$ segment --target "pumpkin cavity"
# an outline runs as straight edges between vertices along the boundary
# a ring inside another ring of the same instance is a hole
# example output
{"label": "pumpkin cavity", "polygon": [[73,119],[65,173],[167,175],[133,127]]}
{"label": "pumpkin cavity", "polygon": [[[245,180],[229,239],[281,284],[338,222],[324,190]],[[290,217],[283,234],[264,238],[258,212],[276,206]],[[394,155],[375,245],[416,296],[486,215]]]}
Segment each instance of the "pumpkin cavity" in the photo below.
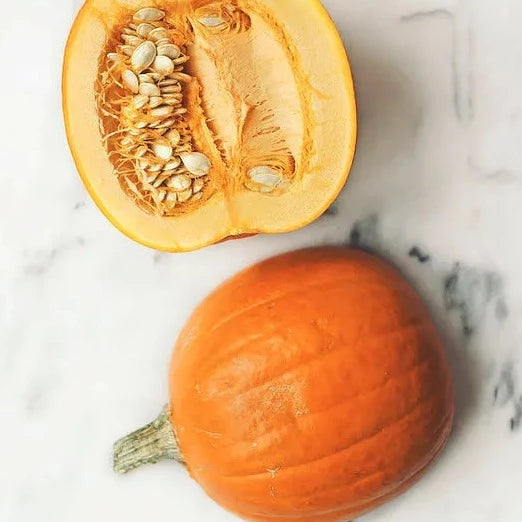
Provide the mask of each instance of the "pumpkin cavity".
{"label": "pumpkin cavity", "polygon": [[243,10],[236,2],[228,3],[216,2],[194,9],[191,3],[177,5],[172,10],[147,7],[125,14],[121,23],[113,30],[100,57],[95,92],[100,128],[108,155],[123,191],[146,213],[162,216],[174,216],[192,211],[219,191],[229,195],[245,190],[275,196],[285,192],[297,176],[300,166],[314,154],[306,144],[306,113],[290,50],[284,45],[285,37],[283,29],[268,20],[254,6]]}

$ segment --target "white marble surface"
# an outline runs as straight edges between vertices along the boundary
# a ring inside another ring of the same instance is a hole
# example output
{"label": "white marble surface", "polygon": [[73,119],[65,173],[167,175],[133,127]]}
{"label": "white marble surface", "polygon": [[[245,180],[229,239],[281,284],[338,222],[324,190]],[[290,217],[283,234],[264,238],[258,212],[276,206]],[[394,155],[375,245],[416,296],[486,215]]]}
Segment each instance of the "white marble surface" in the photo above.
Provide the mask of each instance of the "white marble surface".
{"label": "white marble surface", "polygon": [[[420,483],[400,499],[361,519],[367,522],[520,522],[522,518],[521,478],[522,460],[522,253],[520,226],[522,222],[522,49],[520,0],[364,0],[325,0],[349,50],[356,79],[360,112],[360,133],[357,160],[346,190],[328,215],[298,233],[231,242],[186,255],[157,254],[126,239],[101,216],[78,180],[66,146],[60,110],[60,68],[65,38],[79,2],[70,0],[3,2],[0,47],[4,72],[0,90],[3,99],[0,157],[2,188],[0,225],[0,520],[7,522],[90,522],[94,520],[128,520],[232,521],[236,519],[213,504],[179,467],[166,463],[120,478],[111,471],[112,440],[153,417],[166,398],[166,367],[175,336],[194,305],[222,279],[255,260],[298,247],[326,243],[359,243],[395,261],[425,296],[446,337],[457,386],[458,411],[456,428],[448,450]],[[413,246],[430,257],[420,263]]]}

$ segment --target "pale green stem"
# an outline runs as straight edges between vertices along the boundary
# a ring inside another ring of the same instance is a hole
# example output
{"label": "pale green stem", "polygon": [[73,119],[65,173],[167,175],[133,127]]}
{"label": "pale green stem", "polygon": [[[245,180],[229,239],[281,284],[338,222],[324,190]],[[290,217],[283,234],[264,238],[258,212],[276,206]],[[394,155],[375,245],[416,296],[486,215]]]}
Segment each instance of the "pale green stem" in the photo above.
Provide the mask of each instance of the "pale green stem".
{"label": "pale green stem", "polygon": [[171,459],[183,464],[183,460],[173,428],[170,421],[169,409],[167,405],[158,417],[154,421],[140,429],[124,437],[116,442],[113,449],[113,466],[115,471],[119,473],[126,473],[144,464],[154,463],[164,459]]}

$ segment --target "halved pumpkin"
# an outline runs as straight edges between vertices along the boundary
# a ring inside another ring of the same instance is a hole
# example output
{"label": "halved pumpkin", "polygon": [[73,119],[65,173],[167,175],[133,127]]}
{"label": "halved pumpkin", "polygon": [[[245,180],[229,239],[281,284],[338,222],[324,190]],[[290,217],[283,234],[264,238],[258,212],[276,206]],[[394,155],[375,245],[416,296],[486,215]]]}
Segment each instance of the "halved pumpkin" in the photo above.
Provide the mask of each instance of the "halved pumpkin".
{"label": "halved pumpkin", "polygon": [[74,23],[66,48],[63,75],[63,104],[68,141],[81,177],[94,200],[113,224],[134,240],[159,250],[182,251],[197,249],[232,236],[293,231],[311,222],[324,212],[343,188],[354,154],[356,134],[356,113],[353,86],[348,61],[336,28],[318,0],[162,0],[87,0]]}

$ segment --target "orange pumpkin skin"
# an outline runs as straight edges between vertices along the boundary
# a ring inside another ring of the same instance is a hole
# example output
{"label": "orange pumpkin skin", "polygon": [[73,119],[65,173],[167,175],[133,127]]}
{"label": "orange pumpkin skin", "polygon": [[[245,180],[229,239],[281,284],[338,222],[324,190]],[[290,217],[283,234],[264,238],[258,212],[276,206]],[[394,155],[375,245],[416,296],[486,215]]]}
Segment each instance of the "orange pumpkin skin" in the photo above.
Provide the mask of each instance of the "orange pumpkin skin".
{"label": "orange pumpkin skin", "polygon": [[454,410],[452,383],[442,343],[423,303],[407,282],[388,264],[363,252],[342,248],[317,248],[291,253],[262,262],[224,283],[199,306],[180,335],[170,366],[170,395],[171,417],[189,472],[215,501],[248,520],[265,522],[283,519],[306,522],[345,521],[377,506],[408,488],[442,449],[450,433]]}

